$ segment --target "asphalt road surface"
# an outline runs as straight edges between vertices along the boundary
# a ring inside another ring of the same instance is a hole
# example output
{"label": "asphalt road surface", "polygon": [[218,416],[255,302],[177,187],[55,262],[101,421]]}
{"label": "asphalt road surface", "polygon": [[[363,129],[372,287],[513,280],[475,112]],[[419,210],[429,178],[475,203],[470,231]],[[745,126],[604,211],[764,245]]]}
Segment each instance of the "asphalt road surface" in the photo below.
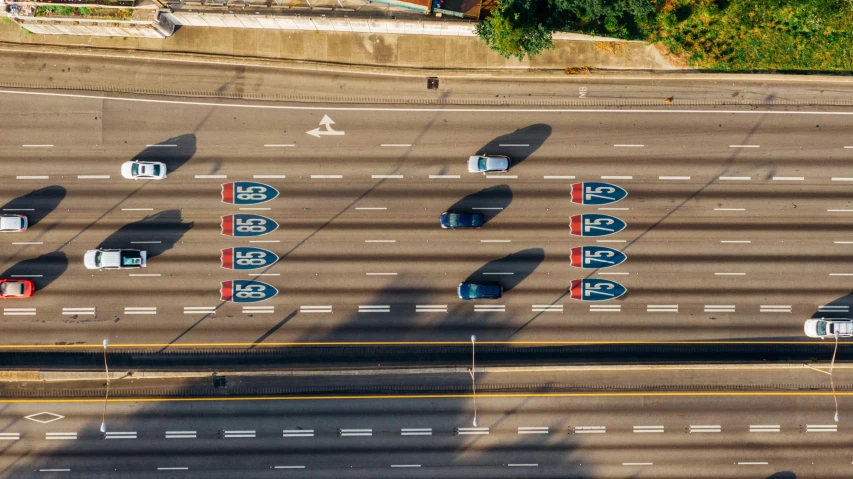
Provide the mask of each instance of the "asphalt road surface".
{"label": "asphalt road surface", "polygon": [[[38,291],[32,300],[4,302],[0,328],[4,343],[99,343],[103,337],[122,343],[191,343],[311,341],[417,341],[464,340],[473,332],[482,340],[679,340],[749,338],[772,340],[801,338],[804,318],[848,314],[850,308],[853,200],[849,124],[853,112],[837,108],[805,109],[718,107],[551,109],[270,104],[170,98],[111,98],[92,93],[5,92],[0,92],[2,210],[31,216],[28,232],[3,234],[0,276],[34,278]],[[87,271],[82,265],[84,251],[98,247],[138,247],[149,251],[149,267],[133,271]],[[247,210],[221,202],[220,184],[241,180],[262,182],[279,190],[278,198]],[[281,257],[275,265],[252,272],[222,269],[219,250],[238,246],[264,247]],[[572,204],[569,185],[583,180],[616,183],[629,193],[623,201],[602,207]],[[625,296],[598,305],[572,300],[567,289],[573,280],[587,277],[615,280],[627,288]],[[613,268],[589,271],[570,266],[572,246],[604,245],[624,251],[628,261]],[[265,302],[242,305],[220,301],[220,282],[239,279],[264,281],[279,291]],[[611,214],[627,222],[625,230],[602,238],[570,236],[569,217],[585,213]],[[220,217],[239,213],[264,215],[278,223],[278,229],[262,236],[237,238],[221,235]],[[124,180],[119,173],[120,163],[135,158],[163,161],[170,167],[167,180],[156,182]],[[497,302],[463,302],[456,297],[455,287],[464,280],[502,281],[507,293]],[[497,175],[468,174],[464,160],[474,153],[509,154],[515,164],[509,173]],[[447,210],[484,212],[488,223],[477,231],[442,231],[437,217]],[[320,125],[326,114],[335,124]]]}
{"label": "asphalt road surface", "polygon": [[[8,403],[0,413],[2,448],[0,477],[87,477],[300,477],[319,478],[382,477],[527,478],[531,477],[626,478],[728,477],[790,479],[801,477],[841,478],[850,476],[850,425],[834,423],[831,398],[805,395],[785,397],[753,396],[591,397],[478,397],[477,406],[478,427],[472,426],[473,404],[470,398],[277,400],[109,403],[106,412],[106,434],[101,434],[102,403]],[[841,398],[842,409],[849,400]]]}

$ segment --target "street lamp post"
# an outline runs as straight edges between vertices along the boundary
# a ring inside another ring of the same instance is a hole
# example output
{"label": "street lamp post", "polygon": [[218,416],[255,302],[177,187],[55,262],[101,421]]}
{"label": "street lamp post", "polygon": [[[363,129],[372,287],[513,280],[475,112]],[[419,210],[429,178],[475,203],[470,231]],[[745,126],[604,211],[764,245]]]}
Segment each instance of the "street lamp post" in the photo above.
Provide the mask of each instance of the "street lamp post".
{"label": "street lamp post", "polygon": [[105,416],[106,411],[110,385],[110,379],[107,360],[107,349],[109,344],[108,339],[103,339],[103,350],[105,370],[106,380],[106,389],[105,398],[102,415],[102,422],[100,428],[100,432],[105,433],[106,431]]}
{"label": "street lamp post", "polygon": [[477,414],[476,399],[476,392],[475,369],[475,352],[476,336],[472,334],[471,338],[472,350],[472,365],[469,371],[472,379],[472,391],[474,411],[473,426],[476,427],[478,426]]}
{"label": "street lamp post", "polygon": [[834,421],[839,423],[840,417],[838,407],[837,397],[834,385],[833,371],[835,358],[837,353],[839,336],[837,330],[834,335],[835,343],[834,351],[832,357],[830,366],[829,371],[825,371],[821,369],[814,367],[804,363],[803,366],[810,369],[829,375],[832,394],[833,396],[835,407]]}

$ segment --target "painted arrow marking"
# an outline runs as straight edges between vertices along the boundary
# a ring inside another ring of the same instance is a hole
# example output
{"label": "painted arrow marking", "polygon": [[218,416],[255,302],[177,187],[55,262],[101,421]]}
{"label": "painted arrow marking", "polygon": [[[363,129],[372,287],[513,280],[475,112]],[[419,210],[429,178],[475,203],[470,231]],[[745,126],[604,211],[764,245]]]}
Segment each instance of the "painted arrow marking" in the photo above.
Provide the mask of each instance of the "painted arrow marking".
{"label": "painted arrow marking", "polygon": [[333,130],[331,126],[336,123],[327,115],[324,116],[320,123],[321,127],[325,126],[325,130],[321,130],[319,127],[314,129],[305,133],[319,138],[323,135],[344,135],[346,132],[342,131]]}

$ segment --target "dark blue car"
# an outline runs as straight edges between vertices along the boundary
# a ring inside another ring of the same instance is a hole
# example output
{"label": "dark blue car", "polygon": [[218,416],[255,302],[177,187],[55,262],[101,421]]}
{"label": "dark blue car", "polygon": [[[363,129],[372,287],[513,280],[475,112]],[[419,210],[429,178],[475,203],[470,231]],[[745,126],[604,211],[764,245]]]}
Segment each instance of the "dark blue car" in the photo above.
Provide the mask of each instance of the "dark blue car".
{"label": "dark blue car", "polygon": [[441,227],[447,229],[474,228],[480,228],[484,223],[484,218],[482,214],[478,213],[454,213],[446,212],[441,215],[440,220]]}
{"label": "dark blue car", "polygon": [[460,299],[466,300],[487,299],[498,299],[502,297],[503,287],[501,283],[495,283],[483,284],[463,282],[459,284],[457,292]]}

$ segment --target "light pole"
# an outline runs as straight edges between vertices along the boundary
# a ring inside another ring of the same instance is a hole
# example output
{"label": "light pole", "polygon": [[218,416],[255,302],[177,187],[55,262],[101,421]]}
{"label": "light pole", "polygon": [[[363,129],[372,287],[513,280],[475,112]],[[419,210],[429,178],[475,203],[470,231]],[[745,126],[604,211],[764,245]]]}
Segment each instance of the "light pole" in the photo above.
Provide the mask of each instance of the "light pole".
{"label": "light pole", "polygon": [[103,409],[102,418],[102,422],[100,427],[100,431],[104,433],[106,432],[105,415],[106,411],[109,392],[110,384],[110,379],[107,360],[108,339],[103,339],[103,350],[104,360],[106,379],[106,391],[104,404]]}
{"label": "light pole", "polygon": [[828,372],[818,368],[809,365],[804,363],[803,366],[810,369],[829,375],[831,388],[835,406],[834,422],[839,422],[840,418],[836,393],[834,386],[833,370],[834,366],[834,361],[836,357],[838,345],[839,335],[836,330],[834,336],[835,341],[835,345],[830,367]]}
{"label": "light pole", "polygon": [[476,336],[472,334],[471,338],[472,350],[472,366],[469,371],[472,379],[472,390],[474,411],[473,426],[476,427],[478,426],[477,414],[476,401],[476,392],[475,369],[475,352]]}

